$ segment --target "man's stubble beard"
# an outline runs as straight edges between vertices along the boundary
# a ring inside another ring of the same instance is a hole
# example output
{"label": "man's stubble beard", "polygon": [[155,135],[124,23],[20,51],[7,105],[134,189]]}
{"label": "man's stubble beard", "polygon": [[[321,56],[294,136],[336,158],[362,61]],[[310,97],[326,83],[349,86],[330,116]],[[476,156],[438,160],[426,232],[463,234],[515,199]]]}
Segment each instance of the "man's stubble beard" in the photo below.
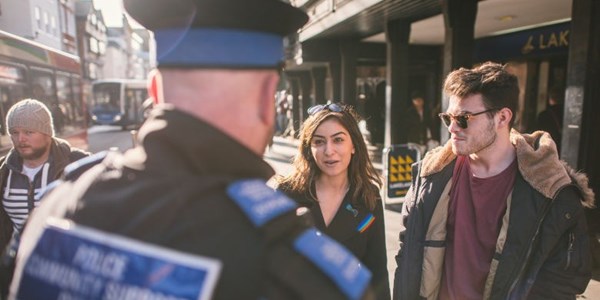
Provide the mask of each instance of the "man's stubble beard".
{"label": "man's stubble beard", "polygon": [[476,133],[477,135],[485,137],[490,137],[480,141],[476,141],[477,143],[470,145],[466,145],[467,147],[462,151],[456,147],[453,146],[453,152],[457,155],[467,155],[479,153],[483,151],[492,146],[495,142],[497,138],[497,134],[494,129],[494,123],[491,118],[486,129],[484,132]]}
{"label": "man's stubble beard", "polygon": [[50,145],[46,145],[45,147],[35,148],[31,148],[32,152],[29,154],[24,154],[19,151],[19,155],[25,160],[36,160],[40,158],[45,155],[47,151],[50,151]]}

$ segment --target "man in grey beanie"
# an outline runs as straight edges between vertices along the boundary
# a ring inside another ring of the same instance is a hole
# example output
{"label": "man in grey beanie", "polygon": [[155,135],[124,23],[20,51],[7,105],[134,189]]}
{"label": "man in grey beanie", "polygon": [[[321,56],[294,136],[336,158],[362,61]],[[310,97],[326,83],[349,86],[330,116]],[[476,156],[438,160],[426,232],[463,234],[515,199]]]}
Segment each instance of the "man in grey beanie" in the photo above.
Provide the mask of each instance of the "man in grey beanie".
{"label": "man in grey beanie", "polygon": [[24,99],[13,105],[7,113],[6,122],[6,129],[12,139],[13,147],[6,156],[0,158],[0,193],[2,201],[0,208],[0,253],[4,251],[12,236],[21,232],[24,224],[31,211],[38,205],[41,193],[47,185],[61,176],[66,165],[90,154],[70,146],[66,141],[54,137],[53,119],[50,112],[44,103],[33,99]]}

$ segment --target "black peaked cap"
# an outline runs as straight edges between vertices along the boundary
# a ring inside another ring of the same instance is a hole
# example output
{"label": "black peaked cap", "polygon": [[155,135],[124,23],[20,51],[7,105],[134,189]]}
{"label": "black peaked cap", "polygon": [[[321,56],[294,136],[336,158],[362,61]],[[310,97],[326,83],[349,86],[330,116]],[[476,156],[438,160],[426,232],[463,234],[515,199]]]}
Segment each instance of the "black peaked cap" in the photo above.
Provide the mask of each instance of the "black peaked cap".
{"label": "black peaked cap", "polygon": [[146,28],[150,30],[177,28],[217,28],[250,30],[277,34],[283,36],[296,32],[300,28],[308,21],[308,17],[303,11],[280,0],[123,0],[124,6],[130,16]]}

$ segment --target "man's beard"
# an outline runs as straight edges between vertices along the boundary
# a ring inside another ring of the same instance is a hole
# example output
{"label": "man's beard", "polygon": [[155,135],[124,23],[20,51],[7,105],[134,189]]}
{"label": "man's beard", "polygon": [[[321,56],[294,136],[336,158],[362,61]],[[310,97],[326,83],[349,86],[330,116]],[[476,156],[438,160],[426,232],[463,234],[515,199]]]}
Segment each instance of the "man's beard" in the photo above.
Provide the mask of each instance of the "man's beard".
{"label": "man's beard", "polygon": [[497,133],[494,131],[492,131],[490,135],[485,135],[489,138],[476,145],[475,144],[474,150],[471,151],[472,154],[477,154],[493,145],[497,138]]}
{"label": "man's beard", "polygon": [[458,155],[467,155],[479,153],[493,145],[497,138],[497,134],[494,129],[494,125],[493,120],[490,120],[485,130],[480,132],[472,133],[470,134],[476,139],[471,138],[468,145],[467,145],[461,149],[455,148],[453,146],[453,152]]}
{"label": "man's beard", "polygon": [[40,158],[45,155],[46,151],[48,150],[48,146],[43,146],[45,147],[35,148],[30,147],[31,151],[30,153],[25,154],[19,151],[20,156],[25,160],[35,160]]}

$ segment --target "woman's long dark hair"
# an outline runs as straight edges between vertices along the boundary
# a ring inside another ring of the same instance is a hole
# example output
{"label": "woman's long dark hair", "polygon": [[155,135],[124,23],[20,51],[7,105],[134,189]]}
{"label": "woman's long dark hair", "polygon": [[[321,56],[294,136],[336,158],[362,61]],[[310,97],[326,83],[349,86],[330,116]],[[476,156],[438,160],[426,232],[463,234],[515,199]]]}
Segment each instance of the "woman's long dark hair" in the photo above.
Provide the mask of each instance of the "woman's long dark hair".
{"label": "woman's long dark hair", "polygon": [[316,130],[324,121],[333,119],[340,123],[349,133],[355,150],[355,154],[351,158],[348,170],[348,177],[350,185],[353,189],[352,202],[358,204],[362,200],[367,208],[372,211],[376,207],[382,182],[369,157],[367,147],[359,128],[358,123],[359,117],[350,106],[344,106],[343,110],[339,112],[332,111],[326,108],[308,117],[302,125],[300,133],[300,143],[297,154],[293,162],[295,169],[290,175],[278,178],[279,187],[284,190],[289,192],[309,195],[316,201],[316,197],[311,191],[311,187],[321,172],[312,155],[311,148],[311,140]]}

